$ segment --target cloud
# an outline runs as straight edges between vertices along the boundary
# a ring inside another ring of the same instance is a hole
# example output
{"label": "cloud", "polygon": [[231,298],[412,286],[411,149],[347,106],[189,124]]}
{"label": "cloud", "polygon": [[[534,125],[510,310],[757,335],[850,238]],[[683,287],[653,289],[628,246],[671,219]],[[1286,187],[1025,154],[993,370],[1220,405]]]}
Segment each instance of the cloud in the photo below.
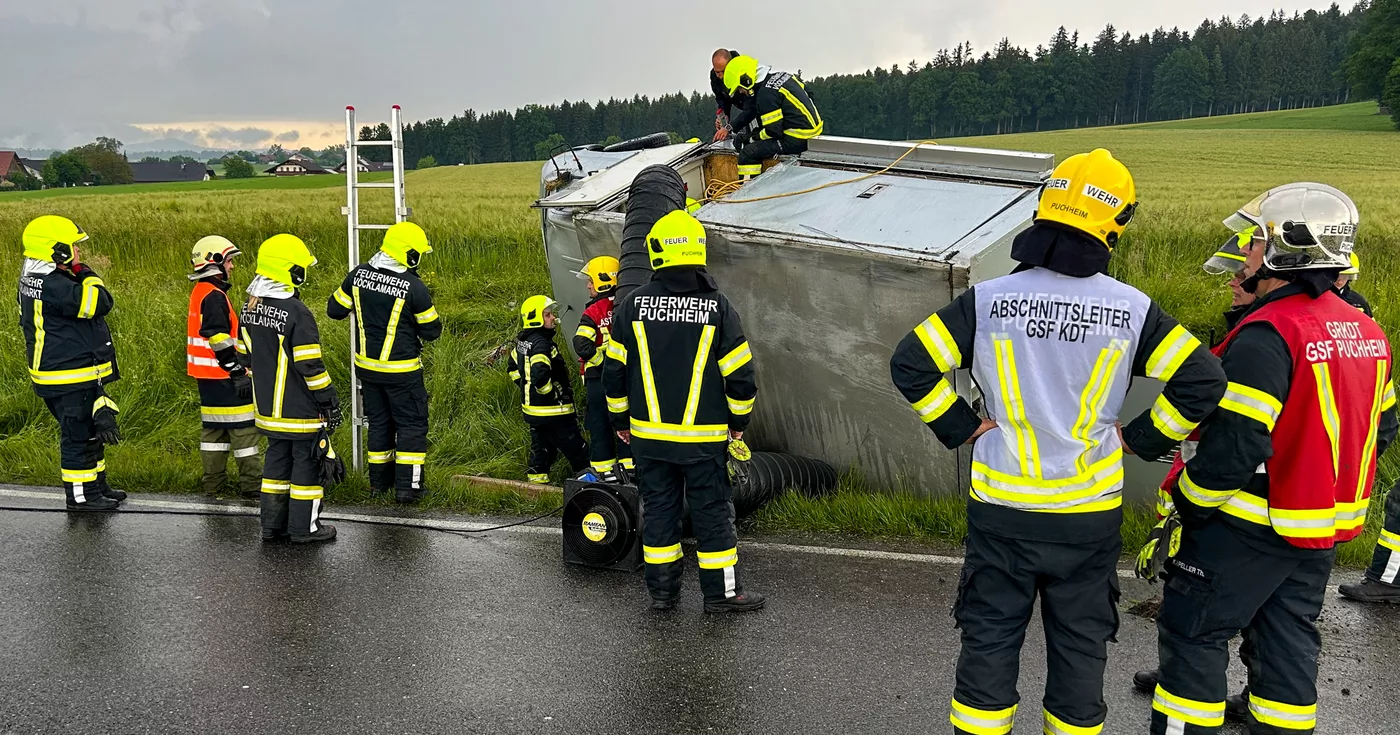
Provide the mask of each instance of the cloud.
{"label": "cloud", "polygon": [[299,131],[295,130],[291,130],[278,134],[275,139],[279,143],[293,143],[299,140],[301,136]]}

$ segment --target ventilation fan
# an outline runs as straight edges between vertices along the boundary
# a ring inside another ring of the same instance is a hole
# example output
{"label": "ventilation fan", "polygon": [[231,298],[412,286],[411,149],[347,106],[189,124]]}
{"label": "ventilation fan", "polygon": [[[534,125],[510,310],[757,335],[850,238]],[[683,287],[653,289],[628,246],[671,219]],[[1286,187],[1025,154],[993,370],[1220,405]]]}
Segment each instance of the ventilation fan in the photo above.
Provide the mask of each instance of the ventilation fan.
{"label": "ventilation fan", "polygon": [[566,562],[580,565],[630,571],[638,570],[642,564],[641,539],[641,515],[639,498],[635,486],[568,480],[564,484],[563,537],[563,554]]}

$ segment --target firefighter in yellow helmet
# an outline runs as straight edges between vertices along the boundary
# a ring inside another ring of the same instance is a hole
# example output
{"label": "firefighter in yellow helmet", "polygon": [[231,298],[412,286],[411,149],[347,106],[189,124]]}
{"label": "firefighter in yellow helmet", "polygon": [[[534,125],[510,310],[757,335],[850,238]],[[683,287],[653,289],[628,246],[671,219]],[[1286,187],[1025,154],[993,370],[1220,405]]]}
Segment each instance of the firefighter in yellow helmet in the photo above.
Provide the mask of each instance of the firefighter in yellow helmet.
{"label": "firefighter in yellow helmet", "polygon": [[425,231],[418,224],[403,222],[388,228],[380,249],[368,263],[355,266],[327,302],[327,316],[338,321],[355,314],[354,355],[368,429],[369,476],[371,496],[393,490],[397,503],[413,503],[425,495],[424,472],[429,424],[428,405],[421,355],[424,343],[440,338],[443,325],[427,287],[417,272],[423,256],[433,250]]}
{"label": "firefighter in yellow helmet", "polygon": [[604,367],[604,382],[613,425],[635,455],[636,479],[644,510],[643,543],[647,585],[654,610],[673,609],[681,591],[682,564],[681,529],[684,500],[688,502],[698,549],[699,578],[706,613],[746,612],[763,608],[765,596],[745,589],[738,574],[737,539],[726,459],[728,442],[741,440],[751,416],[757,390],[751,352],[738,314],[705,268],[707,260],[706,234],[702,224],[685,211],[673,211],[656,222],[645,241],[655,276],[650,283],[632,292],[616,309]]}
{"label": "firefighter in yellow helmet", "polygon": [[[1106,275],[1108,262],[1138,204],[1131,173],[1105,149],[1065,159],[1044,184],[1033,225],[1014,240],[1011,257],[1021,263],[1011,275],[974,285],[916,327],[898,346],[890,362],[893,381],[922,421],[948,449],[973,446],[967,548],[954,615],[963,635],[950,718],[956,733],[1005,735],[1015,727],[1020,646],[1039,596],[1049,652],[1043,718],[1045,732],[1098,735],[1107,713],[1102,691],[1107,642],[1116,633],[1124,452],[1152,461],[1174,448],[1217,405],[1226,383],[1217,360],[1188,332],[1143,293]],[[1132,377],[1151,377],[1167,383],[1155,405],[1118,429],[1123,402]],[[953,389],[952,371],[968,368],[983,391],[987,416],[981,416]]]}
{"label": "firefighter in yellow helmet", "polygon": [[240,494],[248,498],[258,498],[262,471],[258,432],[255,426],[251,378],[248,373],[247,351],[241,340],[237,314],[227,294],[236,257],[242,253],[232,242],[222,236],[206,236],[197,241],[192,250],[190,279],[194,282],[187,311],[187,337],[186,354],[187,374],[196,380],[200,397],[202,429],[200,439],[204,493],[217,496],[224,491],[229,453],[233,455],[238,471]]}
{"label": "firefighter in yellow helmet", "polygon": [[590,457],[592,468],[605,483],[620,479],[616,469],[619,464],[629,474],[635,468],[627,444],[615,440],[609,416],[602,378],[602,367],[611,330],[614,305],[614,293],[620,267],[618,259],[610,256],[601,256],[590,260],[577,275],[586,281],[590,299],[581,317],[573,339],[574,350],[579,359],[586,391],[585,427],[589,434]]}
{"label": "firefighter in yellow helmet", "polygon": [[88,240],[88,234],[66,217],[47,215],[36,218],[25,227],[22,237],[24,259],[18,283],[18,300],[28,368],[33,387],[58,422],[60,434],[60,464],[68,511],[113,511],[127,494],[111,488],[107,481],[103,446],[121,441],[116,421],[117,406],[103,388],[119,378],[112,338],[104,318],[114,307],[113,297],[98,274],[80,260],[79,244]]}
{"label": "firefighter in yellow helmet", "polygon": [[573,403],[572,371],[554,341],[559,320],[555,300],[543,295],[535,295],[525,300],[520,307],[521,331],[517,334],[515,348],[510,355],[509,376],[520,390],[522,412],[530,432],[531,442],[527,464],[528,479],[532,482],[548,483],[550,470],[561,452],[575,473],[588,466],[588,446],[580,433]]}
{"label": "firefighter in yellow helmet", "polygon": [[1367,300],[1359,293],[1352,289],[1350,284],[1360,276],[1360,268],[1359,257],[1354,253],[1350,253],[1349,258],[1350,266],[1341,271],[1337,279],[1334,283],[1334,288],[1339,296],[1345,301],[1369,316],[1373,316],[1372,308]]}
{"label": "firefighter in yellow helmet", "polygon": [[278,234],[265,241],[258,250],[256,275],[246,291],[250,295],[239,318],[242,338],[250,357],[254,380],[255,425],[268,439],[261,490],[261,529],[263,541],[289,540],[299,544],[333,540],[337,534],[334,526],[320,521],[324,492],[317,444],[326,433],[333,433],[342,421],[339,398],[324,365],[318,329],[314,316],[300,298],[298,289],[308,280],[310,268],[317,262],[303,241],[291,234]]}
{"label": "firefighter in yellow helmet", "polygon": [[[738,173],[745,178],[761,173],[763,161],[781,154],[799,154],[807,150],[809,140],[823,133],[824,125],[820,113],[798,77],[788,72],[775,72],[752,57],[741,55],[729,60],[724,69],[724,84],[731,97],[750,98],[742,104],[742,110],[731,122],[735,145],[739,152]],[[748,127],[755,119],[759,123],[756,133]]]}

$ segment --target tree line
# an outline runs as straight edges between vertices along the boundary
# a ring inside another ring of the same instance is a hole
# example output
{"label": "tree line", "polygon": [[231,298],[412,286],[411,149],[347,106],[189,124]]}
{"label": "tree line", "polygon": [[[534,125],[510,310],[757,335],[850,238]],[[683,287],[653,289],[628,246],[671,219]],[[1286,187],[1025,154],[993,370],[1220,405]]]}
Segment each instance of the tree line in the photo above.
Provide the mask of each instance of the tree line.
{"label": "tree line", "polygon": [[[1323,11],[1204,21],[1192,31],[1160,29],[1136,36],[1108,25],[1091,40],[1061,26],[1046,44],[1027,50],[1005,41],[978,55],[969,43],[941,51],[931,60],[856,74],[819,77],[807,81],[807,88],[821,110],[830,134],[900,140],[1060,129],[1332,105],[1359,99],[1387,98],[1386,80],[1400,55],[1400,0],[1364,0],[1345,13],[1335,4]],[[410,162],[429,157],[444,165],[544,159],[561,146],[614,142],[662,131],[708,140],[712,134],[716,103],[707,91],[596,102],[566,102],[482,113],[469,109],[459,115],[416,122],[405,128],[405,159]],[[388,137],[388,127],[361,130],[361,139]],[[1395,71],[1393,94],[1400,98],[1400,71]],[[697,60],[697,78],[707,70],[708,61]]]}

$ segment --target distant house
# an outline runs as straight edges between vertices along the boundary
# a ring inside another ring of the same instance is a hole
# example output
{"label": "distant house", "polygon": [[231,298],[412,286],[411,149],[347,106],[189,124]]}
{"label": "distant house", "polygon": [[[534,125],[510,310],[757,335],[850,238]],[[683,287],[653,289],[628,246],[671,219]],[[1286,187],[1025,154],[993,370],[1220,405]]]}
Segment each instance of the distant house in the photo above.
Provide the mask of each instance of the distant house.
{"label": "distant house", "polygon": [[18,173],[28,173],[27,169],[17,154],[11,151],[0,151],[0,181],[10,181],[11,177]]}
{"label": "distant house", "polygon": [[307,156],[298,153],[292,155],[287,159],[266,170],[265,173],[278,176],[322,175],[332,173]]}
{"label": "distant house", "polygon": [[21,163],[31,176],[41,181],[43,168],[46,162],[45,160],[35,159],[19,158]]}
{"label": "distant house", "polygon": [[[392,172],[393,168],[392,163],[386,162],[375,162],[369,161],[362,157],[358,157],[357,170],[360,173],[383,172]],[[334,169],[334,173],[342,174],[346,173],[346,163],[342,163]]]}
{"label": "distant house", "polygon": [[209,181],[212,177],[212,171],[205,163],[178,163],[163,162],[159,163],[130,163],[134,183],[139,184],[188,182]]}

